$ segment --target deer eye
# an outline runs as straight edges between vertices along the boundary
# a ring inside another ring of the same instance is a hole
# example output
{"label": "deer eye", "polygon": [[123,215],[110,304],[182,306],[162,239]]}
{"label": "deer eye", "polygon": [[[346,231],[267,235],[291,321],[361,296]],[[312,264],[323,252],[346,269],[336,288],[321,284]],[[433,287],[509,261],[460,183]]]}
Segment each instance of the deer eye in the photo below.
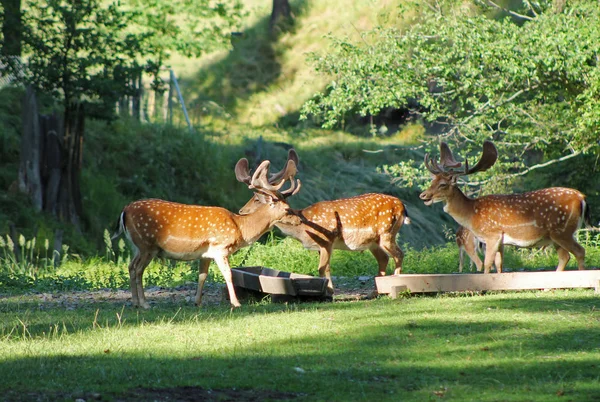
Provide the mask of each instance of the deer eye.
{"label": "deer eye", "polygon": [[448,184],[446,183],[440,183],[438,187],[438,188],[443,189],[448,187]]}

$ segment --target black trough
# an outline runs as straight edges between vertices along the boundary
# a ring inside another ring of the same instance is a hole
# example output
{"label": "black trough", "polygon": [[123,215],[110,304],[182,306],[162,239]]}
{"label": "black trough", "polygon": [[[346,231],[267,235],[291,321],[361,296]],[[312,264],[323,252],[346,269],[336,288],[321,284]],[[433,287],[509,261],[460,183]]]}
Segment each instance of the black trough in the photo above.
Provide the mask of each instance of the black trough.
{"label": "black trough", "polygon": [[327,293],[327,279],[281,271],[259,266],[253,266],[251,267],[239,267],[231,269],[233,283],[239,296],[254,295],[260,297],[271,295],[271,300],[276,301],[311,300],[331,300],[332,298]]}

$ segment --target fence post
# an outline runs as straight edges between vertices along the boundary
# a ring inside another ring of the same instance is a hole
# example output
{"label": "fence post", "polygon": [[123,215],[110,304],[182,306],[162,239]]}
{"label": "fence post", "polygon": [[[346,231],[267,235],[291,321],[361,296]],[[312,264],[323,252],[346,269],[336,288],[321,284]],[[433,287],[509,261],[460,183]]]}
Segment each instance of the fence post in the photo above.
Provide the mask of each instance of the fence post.
{"label": "fence post", "polygon": [[182,106],[182,109],[190,132],[193,132],[193,128],[188,115],[187,110],[185,106],[184,100],[177,81],[174,71],[170,68],[170,77],[172,82],[173,82],[178,95],[179,100]]}

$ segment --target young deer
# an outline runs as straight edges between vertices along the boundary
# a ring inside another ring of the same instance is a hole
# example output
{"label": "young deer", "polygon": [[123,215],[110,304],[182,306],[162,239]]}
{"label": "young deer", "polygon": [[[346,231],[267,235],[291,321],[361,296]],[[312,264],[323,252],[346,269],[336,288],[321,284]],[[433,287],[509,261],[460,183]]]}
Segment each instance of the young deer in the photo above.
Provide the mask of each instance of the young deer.
{"label": "young deer", "polygon": [[[319,275],[328,279],[329,294],[333,294],[333,287],[330,270],[330,259],[334,249],[358,251],[370,250],[378,262],[378,276],[385,275],[389,257],[393,258],[395,265],[395,274],[401,273],[404,254],[397,244],[395,238],[402,225],[410,222],[403,204],[399,199],[388,195],[371,193],[348,198],[329,201],[322,201],[300,210],[293,211],[296,216],[289,215],[275,224],[283,233],[300,241],[306,249],[318,251],[320,256],[319,267]],[[240,214],[253,213],[260,205],[259,195],[255,195],[239,210]],[[298,155],[291,149],[287,158],[298,163]]]}
{"label": "young deer", "polygon": [[477,273],[478,272],[482,271],[483,264],[478,254],[481,248],[481,244],[471,231],[460,225],[456,232],[456,243],[459,249],[459,272],[463,272],[464,258],[464,254],[466,253],[470,259],[470,270],[472,270],[473,262],[476,266]]}
{"label": "young deer", "polygon": [[497,272],[502,272],[503,248],[504,244],[520,247],[538,247],[553,244],[557,251],[559,259],[557,271],[563,271],[570,258],[569,252],[576,257],[579,270],[585,269],[584,260],[586,250],[573,239],[583,221],[590,219],[586,204],[585,195],[574,189],[555,187],[520,194],[502,195],[491,195],[473,199],[466,196],[457,186],[458,177],[489,169],[497,160],[497,150],[492,142],[486,141],[483,145],[483,154],[477,164],[470,169],[466,160],[464,169],[459,170],[462,164],[455,160],[447,144],[442,142],[440,146],[440,164],[425,155],[425,166],[435,176],[429,188],[420,194],[420,198],[428,205],[437,202],[445,202],[444,211],[448,213],[460,224],[472,232],[474,236],[486,245],[484,272],[488,274],[495,259]]}
{"label": "young deer", "polygon": [[[203,286],[207,276],[211,258],[215,261],[226,281],[231,303],[235,308],[240,306],[232,283],[230,267],[228,259],[235,251],[252,243],[273,226],[275,222],[289,214],[289,206],[284,199],[298,192],[294,178],[297,171],[294,161],[288,161],[285,169],[275,175],[277,179],[274,185],[267,177],[270,161],[264,161],[250,177],[248,166],[248,161],[244,158],[238,161],[235,170],[238,181],[245,183],[256,193],[259,201],[256,209],[253,213],[241,216],[233,213],[223,208],[181,204],[157,199],[149,199],[132,202],[123,209],[118,222],[118,231],[113,238],[124,232],[134,247],[135,255],[129,266],[130,283],[132,294],[132,305],[146,308],[150,307],[144,296],[142,277],[145,269],[154,257],[164,257],[176,260],[192,260],[201,259],[197,292],[195,301],[197,306],[201,304]],[[279,191],[288,179],[292,183],[286,191]]]}

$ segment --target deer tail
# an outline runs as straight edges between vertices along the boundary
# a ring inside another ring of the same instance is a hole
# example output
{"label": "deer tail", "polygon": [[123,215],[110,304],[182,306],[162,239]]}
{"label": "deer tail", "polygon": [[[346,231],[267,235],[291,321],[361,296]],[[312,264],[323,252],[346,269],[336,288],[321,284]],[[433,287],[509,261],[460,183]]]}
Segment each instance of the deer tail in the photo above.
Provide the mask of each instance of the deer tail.
{"label": "deer tail", "polygon": [[125,211],[122,211],[119,217],[113,230],[115,232],[114,233],[111,237],[111,239],[114,239],[121,235],[125,230]]}
{"label": "deer tail", "polygon": [[406,207],[404,207],[403,210],[403,224],[409,225],[410,223],[411,225],[411,220],[408,215],[408,213]]}
{"label": "deer tail", "polygon": [[583,212],[584,222],[586,226],[590,228],[594,226],[593,225],[591,219],[591,211],[588,203],[584,201],[583,204],[584,211]]}

